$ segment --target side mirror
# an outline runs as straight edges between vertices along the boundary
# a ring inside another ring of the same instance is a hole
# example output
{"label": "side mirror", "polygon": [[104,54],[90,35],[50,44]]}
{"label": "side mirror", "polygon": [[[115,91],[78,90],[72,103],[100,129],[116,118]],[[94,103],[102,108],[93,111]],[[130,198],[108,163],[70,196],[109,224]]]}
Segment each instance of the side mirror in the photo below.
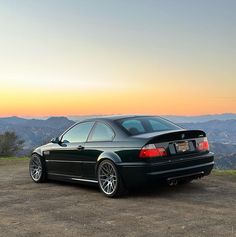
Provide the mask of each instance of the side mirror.
{"label": "side mirror", "polygon": [[59,144],[60,140],[59,141],[59,137],[55,137],[57,138],[52,138],[50,142],[53,143]]}

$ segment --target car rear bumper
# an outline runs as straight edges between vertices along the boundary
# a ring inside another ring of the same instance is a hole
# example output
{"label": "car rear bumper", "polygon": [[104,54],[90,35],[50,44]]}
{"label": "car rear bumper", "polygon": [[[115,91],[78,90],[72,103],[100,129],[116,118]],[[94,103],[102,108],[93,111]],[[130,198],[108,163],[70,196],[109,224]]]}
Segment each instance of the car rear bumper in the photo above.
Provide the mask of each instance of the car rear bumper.
{"label": "car rear bumper", "polygon": [[214,154],[210,152],[206,154],[192,157],[184,158],[180,158],[176,160],[169,160],[164,162],[148,163],[143,162],[129,163],[118,163],[117,165],[122,177],[124,181],[127,186],[138,186],[141,184],[145,184],[149,182],[165,181],[183,179],[194,179],[205,176],[205,175],[209,175],[214,165]]}

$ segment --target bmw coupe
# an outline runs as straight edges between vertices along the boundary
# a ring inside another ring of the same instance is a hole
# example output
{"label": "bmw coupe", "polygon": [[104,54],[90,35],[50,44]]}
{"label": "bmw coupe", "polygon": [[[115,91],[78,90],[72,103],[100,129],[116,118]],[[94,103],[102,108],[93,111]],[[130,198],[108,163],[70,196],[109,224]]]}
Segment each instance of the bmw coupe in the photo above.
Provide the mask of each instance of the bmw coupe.
{"label": "bmw coupe", "polygon": [[37,183],[51,179],[78,182],[84,182],[97,184],[102,192],[109,197],[115,197],[121,195],[127,189],[133,186],[140,186],[152,182],[164,181],[172,185],[179,183],[186,183],[204,176],[209,175],[214,165],[214,154],[209,151],[209,144],[205,132],[198,130],[187,130],[163,118],[154,116],[108,116],[89,119],[75,124],[67,130],[59,137],[52,139],[50,143],[37,148],[33,151],[29,166],[29,172],[33,181]]}

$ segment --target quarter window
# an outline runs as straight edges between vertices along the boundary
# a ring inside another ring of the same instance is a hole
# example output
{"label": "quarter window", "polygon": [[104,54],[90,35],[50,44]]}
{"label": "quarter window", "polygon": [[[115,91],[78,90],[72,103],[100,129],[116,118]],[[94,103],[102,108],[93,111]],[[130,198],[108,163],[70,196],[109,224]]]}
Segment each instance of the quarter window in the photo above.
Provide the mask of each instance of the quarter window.
{"label": "quarter window", "polygon": [[62,142],[65,143],[83,142],[85,142],[86,141],[90,131],[94,123],[95,122],[86,122],[78,124],[71,128],[68,132],[63,135]]}
{"label": "quarter window", "polygon": [[97,122],[93,131],[91,138],[90,137],[89,141],[112,141],[115,135],[113,131],[110,127],[103,123],[99,122]]}

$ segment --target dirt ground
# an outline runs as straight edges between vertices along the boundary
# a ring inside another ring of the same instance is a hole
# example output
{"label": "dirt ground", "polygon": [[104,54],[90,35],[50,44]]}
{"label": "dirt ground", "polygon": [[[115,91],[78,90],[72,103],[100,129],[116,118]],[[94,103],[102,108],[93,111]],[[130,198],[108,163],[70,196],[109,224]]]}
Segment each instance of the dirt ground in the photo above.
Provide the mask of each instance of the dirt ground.
{"label": "dirt ground", "polygon": [[55,182],[51,182],[40,184],[36,184],[32,182],[28,174],[28,161],[15,162],[9,161],[0,161],[0,237],[11,237],[15,236],[26,237],[51,236],[56,237],[67,236],[71,237],[88,236],[104,237],[119,236],[136,236],[140,237],[157,236],[195,236],[228,236],[226,237],[236,236],[236,176],[220,176],[212,175],[203,179],[181,187],[156,187],[151,189],[141,190],[133,190],[123,198],[117,199],[109,199],[102,195],[97,187],[89,187],[82,185]]}

